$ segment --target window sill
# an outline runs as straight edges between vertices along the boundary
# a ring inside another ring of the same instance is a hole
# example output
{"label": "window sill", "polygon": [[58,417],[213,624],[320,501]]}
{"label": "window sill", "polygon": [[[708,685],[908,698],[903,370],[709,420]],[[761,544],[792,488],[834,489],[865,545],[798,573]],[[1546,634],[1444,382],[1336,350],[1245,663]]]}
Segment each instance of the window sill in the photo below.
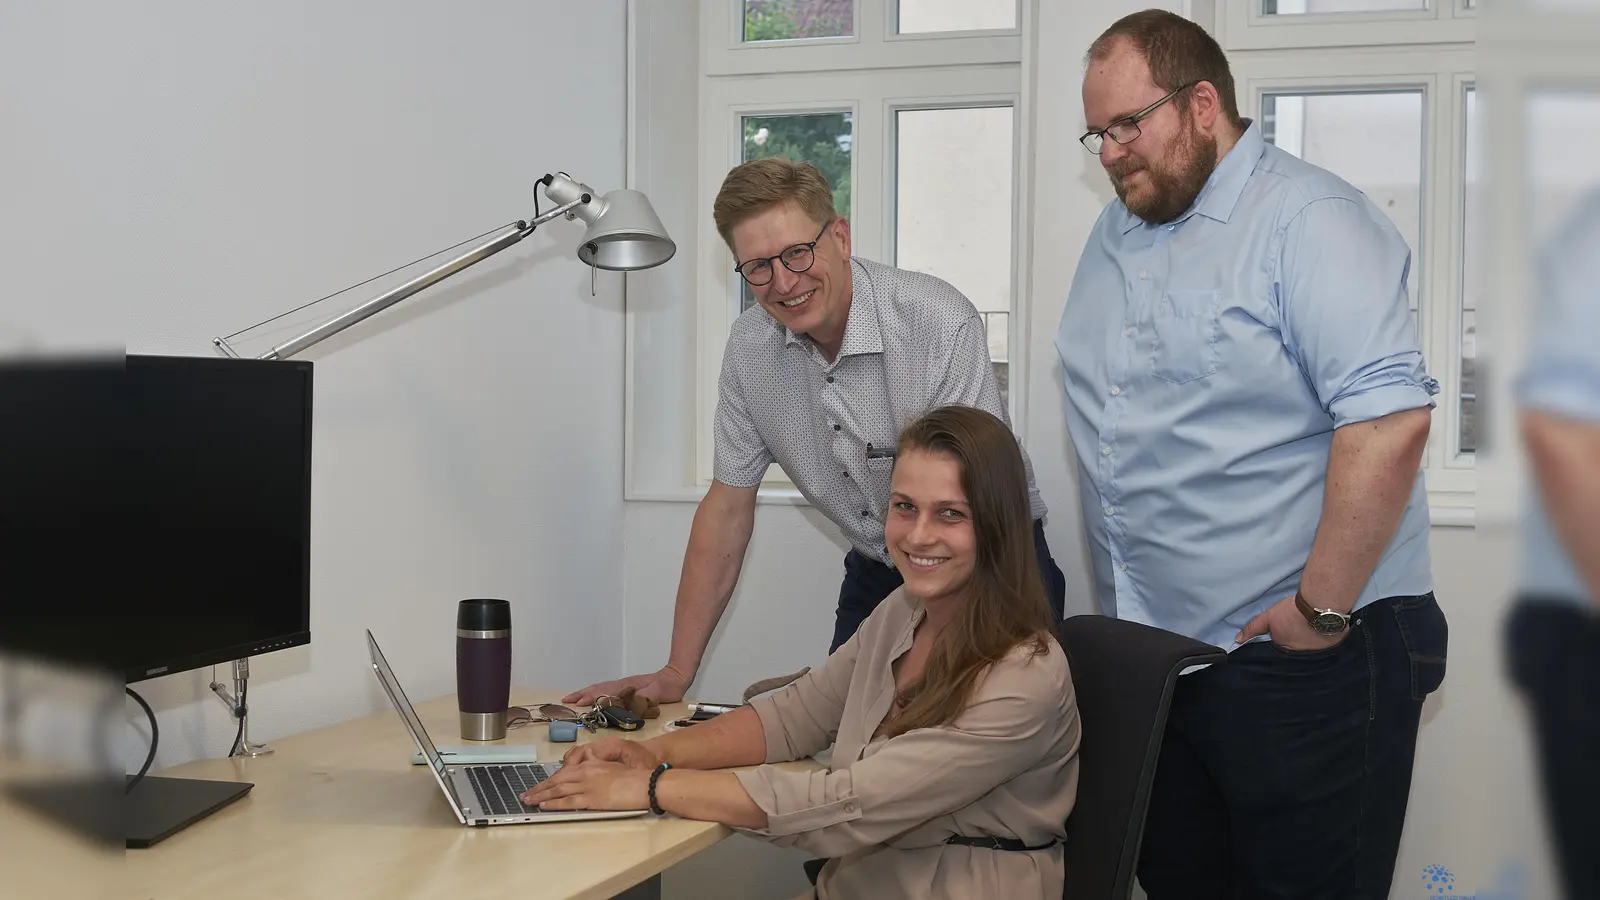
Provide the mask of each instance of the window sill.
{"label": "window sill", "polygon": [[[1476,528],[1475,509],[1470,505],[1465,505],[1458,495],[1441,502],[1437,497],[1431,501],[1429,510],[1431,527]],[[628,491],[623,499],[627,502],[668,502],[697,503],[705,497],[706,487],[685,486],[677,489],[646,491]],[[811,505],[797,489],[786,485],[764,485],[758,490],[757,505],[803,507]]]}
{"label": "window sill", "polygon": [[[666,502],[697,503],[704,498],[707,488],[703,486],[684,486],[676,489],[660,490],[632,490],[625,492],[624,502]],[[758,490],[757,505],[803,507],[811,505],[798,490],[791,486],[783,485],[764,485]]]}
{"label": "window sill", "polygon": [[1430,526],[1437,528],[1441,527],[1462,528],[1476,528],[1476,522],[1475,510],[1471,506],[1451,505],[1439,505],[1436,501],[1429,504]]}

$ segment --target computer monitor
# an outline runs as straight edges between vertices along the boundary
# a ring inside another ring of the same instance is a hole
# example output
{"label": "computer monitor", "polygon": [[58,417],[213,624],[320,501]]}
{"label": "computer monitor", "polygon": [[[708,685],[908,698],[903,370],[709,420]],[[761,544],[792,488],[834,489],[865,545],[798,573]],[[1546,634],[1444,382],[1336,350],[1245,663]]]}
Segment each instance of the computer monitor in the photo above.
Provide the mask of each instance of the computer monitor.
{"label": "computer monitor", "polygon": [[125,679],[132,682],[307,644],[310,639],[312,365],[308,362],[130,355],[126,359],[128,488],[141,552],[132,562],[130,577],[147,599],[146,615],[131,620],[125,643]]}
{"label": "computer monitor", "polygon": [[[8,585],[25,608],[19,626],[0,629],[0,650],[118,675],[129,684],[310,642],[309,580],[311,511],[312,368],[306,361],[272,361],[131,354],[115,358],[0,363],[0,540],[16,564]],[[104,784],[33,785],[29,799],[95,831],[121,827],[128,847],[147,847],[245,795],[253,785],[144,776],[120,800],[120,812],[109,821],[95,808],[105,797]]]}

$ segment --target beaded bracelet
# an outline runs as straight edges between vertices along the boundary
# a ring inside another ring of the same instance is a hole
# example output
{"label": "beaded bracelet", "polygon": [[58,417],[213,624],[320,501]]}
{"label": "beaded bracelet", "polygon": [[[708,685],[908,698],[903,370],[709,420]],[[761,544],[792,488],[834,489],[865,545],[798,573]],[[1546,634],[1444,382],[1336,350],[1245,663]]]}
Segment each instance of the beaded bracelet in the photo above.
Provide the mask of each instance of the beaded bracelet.
{"label": "beaded bracelet", "polygon": [[659,806],[656,797],[657,781],[663,772],[671,768],[669,763],[661,763],[655,768],[650,776],[648,794],[650,811],[656,815],[665,815],[666,811]]}

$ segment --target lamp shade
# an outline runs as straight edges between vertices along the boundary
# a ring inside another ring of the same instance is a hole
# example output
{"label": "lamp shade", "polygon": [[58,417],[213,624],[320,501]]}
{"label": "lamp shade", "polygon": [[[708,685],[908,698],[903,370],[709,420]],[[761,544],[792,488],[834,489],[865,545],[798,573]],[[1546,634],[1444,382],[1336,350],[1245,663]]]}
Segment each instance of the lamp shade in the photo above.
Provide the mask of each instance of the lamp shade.
{"label": "lamp shade", "polygon": [[676,247],[644,194],[635,190],[619,189],[608,193],[597,203],[591,202],[590,207],[599,206],[598,214],[591,220],[586,210],[579,214],[590,223],[578,250],[578,256],[586,264],[606,270],[629,271],[651,268],[666,262],[675,255]]}

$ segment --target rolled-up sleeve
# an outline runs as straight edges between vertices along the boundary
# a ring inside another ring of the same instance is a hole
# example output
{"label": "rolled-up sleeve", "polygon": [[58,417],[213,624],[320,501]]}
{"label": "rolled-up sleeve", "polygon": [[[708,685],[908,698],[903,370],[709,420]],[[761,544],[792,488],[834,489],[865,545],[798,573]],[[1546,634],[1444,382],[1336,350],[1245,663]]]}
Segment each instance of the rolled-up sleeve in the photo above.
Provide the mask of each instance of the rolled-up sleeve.
{"label": "rolled-up sleeve", "polygon": [[767,828],[739,830],[781,846],[794,846],[825,857],[839,856],[886,842],[932,819],[960,809],[1037,764],[1059,739],[1064,726],[1077,727],[1064,664],[1047,656],[1027,657],[1018,653],[996,665],[981,682],[969,705],[953,723],[941,727],[918,729],[890,739],[877,752],[847,767],[831,771],[795,772],[764,766],[737,774],[752,799],[768,816]]}
{"label": "rolled-up sleeve", "polygon": [[1297,360],[1336,428],[1407,410],[1432,406],[1440,384],[1427,373],[1405,286],[1412,256],[1402,237],[1381,214],[1350,198],[1332,197],[1311,201],[1293,217],[1283,232],[1274,280],[1285,345]]}
{"label": "rolled-up sleeve", "polygon": [[736,370],[739,354],[731,341],[725,352],[718,387],[719,395],[714,424],[714,454],[713,473],[716,480],[732,487],[747,488],[760,484],[774,458],[760,436],[746,406]]}

